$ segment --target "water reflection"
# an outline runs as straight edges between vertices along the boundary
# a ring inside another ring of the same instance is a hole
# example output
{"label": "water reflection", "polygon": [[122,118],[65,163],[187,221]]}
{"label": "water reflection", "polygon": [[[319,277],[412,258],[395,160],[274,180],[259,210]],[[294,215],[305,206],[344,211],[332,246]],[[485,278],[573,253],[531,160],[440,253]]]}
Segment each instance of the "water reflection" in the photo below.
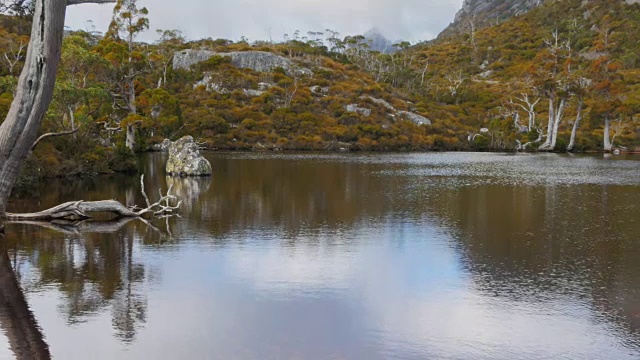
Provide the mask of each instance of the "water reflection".
{"label": "water reflection", "polygon": [[[14,269],[47,335],[54,354],[61,358],[86,358],[87,353],[76,349],[78,341],[94,349],[90,358],[375,358],[533,358],[637,358],[640,354],[640,274],[637,212],[640,201],[640,165],[634,158],[567,157],[554,155],[510,156],[491,154],[325,155],[210,154],[216,173],[212,179],[169,179],[162,172],[162,155],[152,155],[145,167],[147,189],[171,185],[184,201],[184,216],[146,224],[142,222],[42,226],[24,225],[10,227],[6,243]],[[66,200],[111,198],[142,204],[137,179],[113,177],[67,186],[49,184],[36,205],[30,197],[16,198],[11,208],[22,211],[44,208]],[[51,316],[52,303],[55,314],[64,316],[64,325]]]}
{"label": "water reflection", "polygon": [[77,326],[90,320],[98,314],[107,310],[111,312],[112,324],[115,336],[125,343],[133,342],[139,329],[143,328],[146,319],[147,307],[147,300],[143,283],[146,273],[144,265],[134,254],[134,237],[142,231],[138,223],[128,218],[115,221],[95,222],[87,222],[77,225],[58,223],[49,224],[43,227],[30,224],[12,225],[9,229],[12,234],[6,238],[6,245],[17,259],[23,257],[28,260],[13,264],[17,271],[23,275],[20,279],[21,286],[28,291],[50,291],[54,289],[60,293],[62,301],[57,305],[57,310],[64,318],[69,326]]}
{"label": "water reflection", "polygon": [[0,327],[8,339],[11,350],[17,359],[50,359],[51,357],[48,346],[26,301],[13,269],[4,243],[0,241]]}

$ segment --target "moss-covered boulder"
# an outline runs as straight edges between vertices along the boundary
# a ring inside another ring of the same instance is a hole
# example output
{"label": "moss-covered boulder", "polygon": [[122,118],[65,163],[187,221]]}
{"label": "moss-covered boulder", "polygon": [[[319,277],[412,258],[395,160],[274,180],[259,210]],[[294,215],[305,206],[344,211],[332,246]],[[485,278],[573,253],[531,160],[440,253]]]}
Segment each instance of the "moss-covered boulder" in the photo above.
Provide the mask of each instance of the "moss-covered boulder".
{"label": "moss-covered boulder", "polygon": [[169,176],[179,176],[183,177],[190,176],[212,176],[212,167],[209,161],[202,156],[194,139],[190,136],[186,136],[174,142],[173,142],[169,148],[169,158],[166,165],[166,171]]}

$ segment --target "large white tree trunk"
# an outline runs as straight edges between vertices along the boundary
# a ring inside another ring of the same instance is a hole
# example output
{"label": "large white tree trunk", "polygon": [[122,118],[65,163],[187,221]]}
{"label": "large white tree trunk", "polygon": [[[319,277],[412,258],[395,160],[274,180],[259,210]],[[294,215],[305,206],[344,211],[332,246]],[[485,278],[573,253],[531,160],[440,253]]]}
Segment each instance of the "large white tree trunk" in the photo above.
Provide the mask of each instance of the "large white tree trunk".
{"label": "large white tree trunk", "polygon": [[554,125],[555,115],[554,111],[555,107],[555,96],[549,96],[549,119],[547,129],[547,135],[546,140],[539,148],[539,150],[549,150],[552,141]]}
{"label": "large white tree trunk", "polygon": [[23,70],[18,82],[17,91],[6,119],[0,126],[0,215],[5,214],[7,201],[18,177],[21,165],[29,153],[31,147],[37,137],[44,116],[51,101],[60,57],[67,0],[38,0],[36,2],[30,42]]}
{"label": "large white tree trunk", "polygon": [[[134,70],[132,67],[133,58],[132,60],[133,42],[133,34],[130,29],[128,39],[129,57],[128,61],[129,63],[129,70],[128,74],[129,84],[128,102],[130,114],[133,115],[137,114],[136,96],[135,87],[135,75]],[[136,143],[135,133],[135,129],[134,124],[128,124],[126,131],[126,146],[133,152],[135,151]]]}
{"label": "large white tree trunk", "polygon": [[126,126],[126,145],[132,152],[135,151],[136,144],[135,131],[135,126],[132,124],[130,124]]}
{"label": "large white tree trunk", "polygon": [[553,134],[550,145],[549,150],[554,151],[556,146],[559,127],[560,122],[561,123],[566,104],[566,99],[562,98],[560,101],[558,108],[555,112],[555,116]]}
{"label": "large white tree trunk", "polygon": [[[42,121],[51,101],[55,84],[57,70],[60,60],[66,10],[66,6],[81,3],[101,3],[114,2],[114,0],[36,0],[30,40],[23,69],[19,79],[15,96],[5,120],[0,126],[0,219],[4,216],[8,199],[19,174],[21,166],[28,155],[33,144],[37,137]],[[0,220],[0,231],[3,225]]]}
{"label": "large white tree trunk", "polygon": [[580,98],[577,109],[576,119],[573,126],[570,139],[570,142],[566,150],[570,152],[574,150],[576,139],[577,133],[580,123],[582,119],[582,111],[584,103],[585,102],[581,99]]}
{"label": "large white tree trunk", "polygon": [[611,142],[610,131],[610,120],[607,116],[607,118],[605,118],[604,131],[604,151],[610,152],[611,151],[613,146]]}
{"label": "large white tree trunk", "polygon": [[[129,76],[131,77],[129,85],[129,101],[128,99],[130,114],[134,115],[137,114],[136,98],[135,89],[135,81],[133,77],[133,69],[130,69]],[[135,124],[128,124],[126,130],[126,145],[131,151],[135,151],[136,144],[135,129]]]}

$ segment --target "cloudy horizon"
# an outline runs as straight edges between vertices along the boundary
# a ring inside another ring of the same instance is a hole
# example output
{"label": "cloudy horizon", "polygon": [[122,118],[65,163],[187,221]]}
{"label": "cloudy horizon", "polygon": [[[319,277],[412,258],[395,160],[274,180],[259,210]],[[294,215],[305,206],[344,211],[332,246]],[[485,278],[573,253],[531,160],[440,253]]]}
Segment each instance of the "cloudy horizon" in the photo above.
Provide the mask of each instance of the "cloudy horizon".
{"label": "cloudy horizon", "polygon": [[[156,38],[155,31],[159,29],[179,29],[190,40],[205,38],[224,38],[238,41],[243,36],[251,40],[282,40],[284,35],[299,30],[304,34],[308,31],[322,31],[330,29],[340,32],[341,36],[353,34],[363,34],[374,27],[391,40],[405,40],[414,43],[434,38],[441,31],[453,20],[455,14],[462,5],[462,0],[405,0],[400,2],[396,0],[352,0],[348,2],[334,0],[218,0],[214,3],[208,0],[183,0],[180,7],[176,7],[174,2],[163,0],[140,0],[138,5],[148,7],[151,29],[139,39],[150,42]],[[101,5],[87,4],[74,6],[68,8],[66,24],[68,28],[90,30],[93,25],[97,31],[105,32],[112,15],[112,4]]]}

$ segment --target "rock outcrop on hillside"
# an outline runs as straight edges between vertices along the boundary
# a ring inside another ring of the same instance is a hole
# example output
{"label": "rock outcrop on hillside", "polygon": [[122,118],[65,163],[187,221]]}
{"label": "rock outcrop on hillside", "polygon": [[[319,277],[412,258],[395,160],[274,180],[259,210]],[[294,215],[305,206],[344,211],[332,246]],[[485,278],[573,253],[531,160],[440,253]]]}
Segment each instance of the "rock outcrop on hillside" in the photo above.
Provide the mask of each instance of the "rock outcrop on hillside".
{"label": "rock outcrop on hillside", "polygon": [[[375,104],[383,107],[387,110],[389,116],[395,119],[402,119],[410,121],[417,125],[424,125],[431,126],[432,124],[431,120],[423,116],[413,112],[408,111],[398,110],[385,100],[366,95],[359,98],[362,100],[369,101]],[[367,117],[371,115],[372,109],[364,107],[361,107],[357,104],[350,104],[345,106],[345,111],[353,113],[358,113]]]}
{"label": "rock outcrop on hillside", "polygon": [[297,67],[294,62],[286,58],[272,53],[260,51],[232,52],[222,53],[206,50],[184,50],[174,53],[173,66],[174,69],[183,69],[187,70],[194,65],[207,60],[215,56],[229,57],[233,65],[239,68],[248,68],[258,72],[270,72],[277,68],[283,68],[288,74],[307,75],[312,75],[311,71],[307,69]]}
{"label": "rock outcrop on hillside", "polygon": [[462,9],[458,11],[453,22],[444,30],[440,33],[439,38],[446,37],[458,33],[466,32],[471,27],[471,21],[476,29],[487,26],[494,22],[502,20],[525,13],[534,8],[542,4],[545,0],[464,0]]}
{"label": "rock outcrop on hillside", "polygon": [[400,117],[410,121],[417,125],[424,125],[431,126],[432,124],[431,120],[421,115],[407,111],[398,111],[397,114]]}

